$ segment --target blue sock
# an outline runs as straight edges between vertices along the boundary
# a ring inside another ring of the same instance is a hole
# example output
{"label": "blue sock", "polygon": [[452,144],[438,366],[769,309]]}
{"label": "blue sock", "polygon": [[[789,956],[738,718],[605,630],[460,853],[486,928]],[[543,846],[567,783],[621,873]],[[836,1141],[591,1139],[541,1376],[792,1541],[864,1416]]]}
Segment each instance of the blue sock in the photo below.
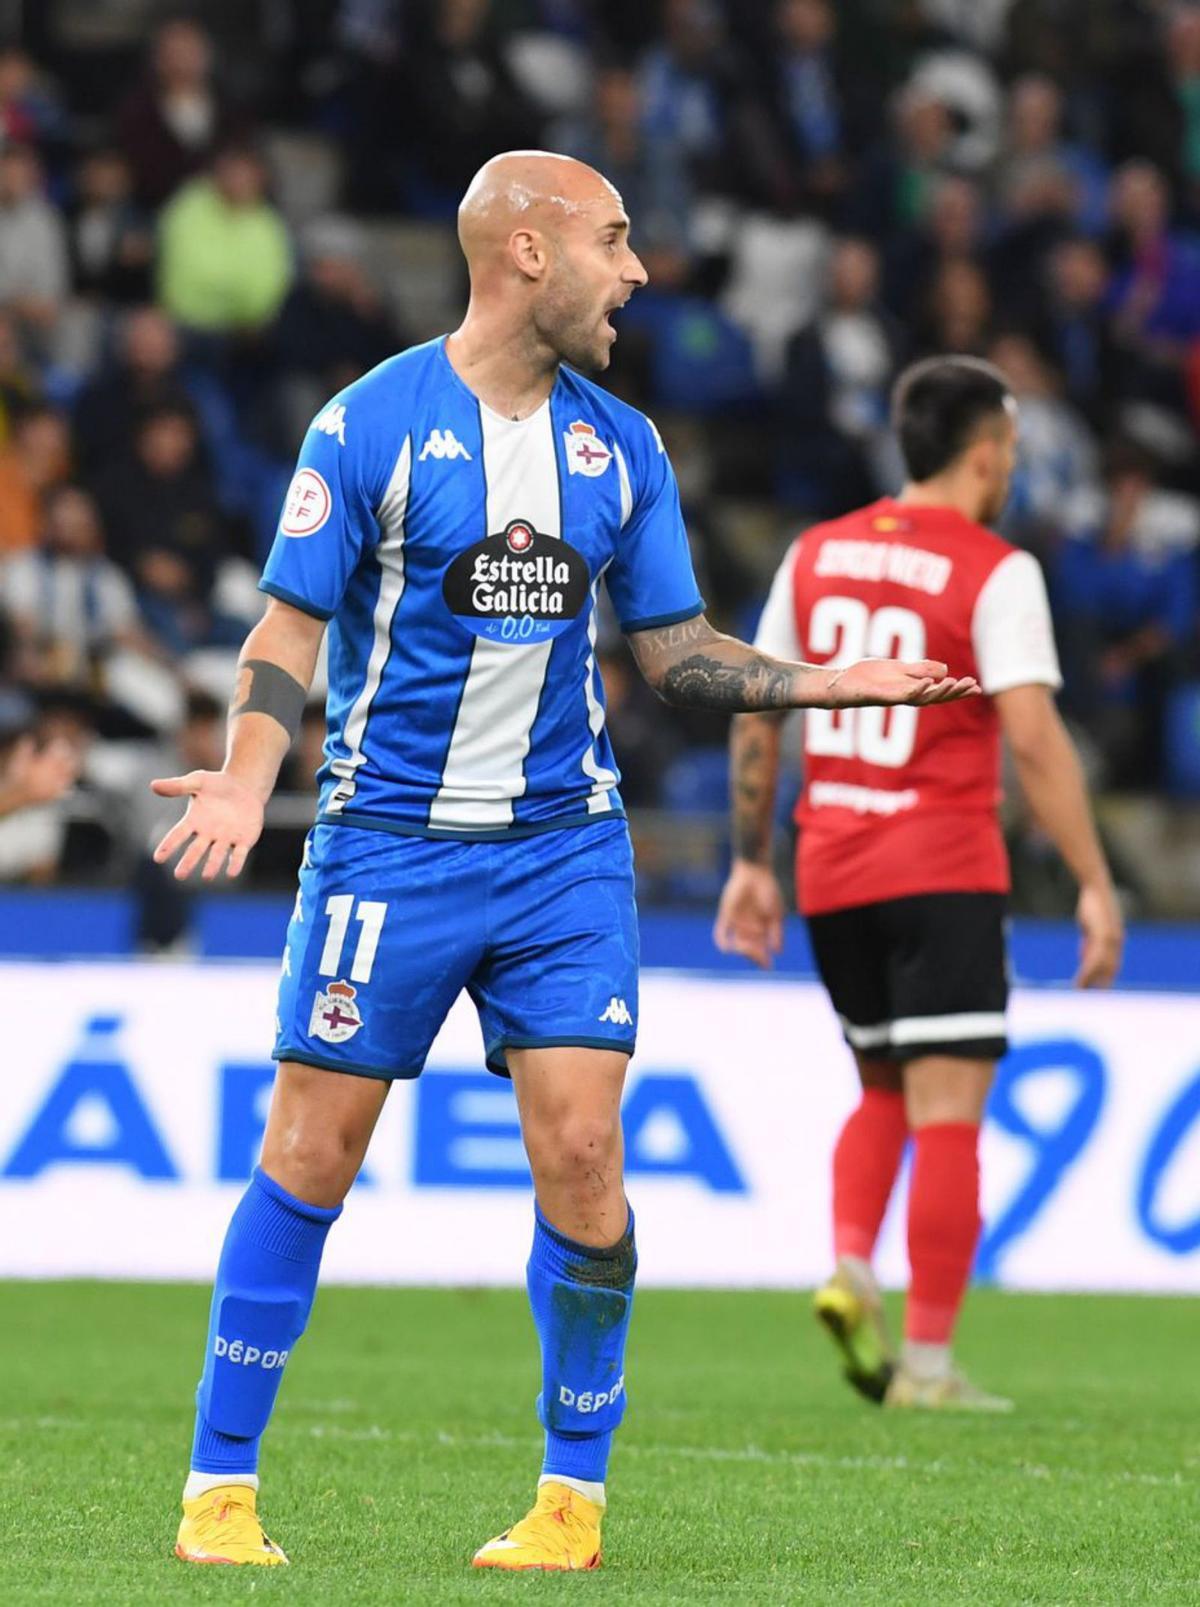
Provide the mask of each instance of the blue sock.
{"label": "blue sock", "polygon": [[330,1226],[342,1208],[324,1208],[298,1201],[257,1167],[229,1225],[215,1279],[204,1369],[197,1393],[197,1412],[191,1469],[207,1473],[256,1473],[260,1440],[271,1414],[288,1355],[305,1328],[315,1294],[322,1250]]}
{"label": "blue sock", "polygon": [[528,1293],[542,1353],[542,1389],[537,1402],[538,1417],[547,1433],[542,1474],[566,1476],[599,1483],[604,1481],[612,1436],[625,1411],[624,1350],[631,1315],[636,1262],[632,1211],[623,1237],[611,1247],[597,1248],[576,1243],[555,1230],[535,1205],[535,1232],[527,1272]]}

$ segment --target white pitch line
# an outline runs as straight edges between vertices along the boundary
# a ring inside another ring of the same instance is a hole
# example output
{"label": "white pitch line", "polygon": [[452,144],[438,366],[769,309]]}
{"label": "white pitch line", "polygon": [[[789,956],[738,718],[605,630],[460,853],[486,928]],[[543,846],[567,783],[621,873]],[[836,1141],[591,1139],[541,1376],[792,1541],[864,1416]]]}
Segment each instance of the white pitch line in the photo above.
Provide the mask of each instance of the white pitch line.
{"label": "white pitch line", "polygon": [[[621,1445],[620,1456],[661,1460],[760,1465],[836,1471],[868,1471],[957,1478],[968,1472],[966,1467],[945,1459],[919,1460],[903,1456],[834,1456],[819,1452],[771,1451],[758,1447],[678,1446],[632,1442]],[[348,1442],[391,1442],[434,1445],[455,1449],[500,1449],[536,1452],[542,1445],[541,1438],[512,1436],[499,1433],[465,1436],[439,1432],[432,1437],[409,1430],[391,1430],[374,1423],[360,1430],[337,1424],[281,1425],[273,1432]],[[1156,1488],[1195,1489],[1198,1482],[1179,1473],[1164,1475],[1126,1469],[1101,1472],[1020,1462],[996,1465],[996,1472],[1033,1480],[1146,1486]],[[969,1471],[979,1473],[977,1464]]]}

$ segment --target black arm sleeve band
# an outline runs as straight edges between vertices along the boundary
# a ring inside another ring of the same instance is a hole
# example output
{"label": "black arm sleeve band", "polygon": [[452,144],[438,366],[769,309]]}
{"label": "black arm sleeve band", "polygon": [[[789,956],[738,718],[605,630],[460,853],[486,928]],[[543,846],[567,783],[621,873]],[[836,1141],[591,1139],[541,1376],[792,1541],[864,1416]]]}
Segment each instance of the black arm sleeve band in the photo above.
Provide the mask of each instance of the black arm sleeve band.
{"label": "black arm sleeve band", "polygon": [[239,666],[242,672],[249,672],[249,683],[244,697],[231,711],[233,716],[249,713],[260,713],[275,719],[284,729],[290,738],[294,738],[300,724],[307,697],[304,686],[278,665],[266,660],[248,659]]}

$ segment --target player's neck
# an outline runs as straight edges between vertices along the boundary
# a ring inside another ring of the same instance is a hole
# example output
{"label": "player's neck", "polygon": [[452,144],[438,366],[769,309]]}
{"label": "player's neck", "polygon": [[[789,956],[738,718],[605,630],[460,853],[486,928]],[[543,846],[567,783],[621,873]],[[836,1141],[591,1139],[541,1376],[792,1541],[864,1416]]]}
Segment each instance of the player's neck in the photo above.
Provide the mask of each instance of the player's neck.
{"label": "player's neck", "polygon": [[447,338],[446,355],[456,373],[473,394],[494,411],[509,419],[524,419],[536,411],[550,395],[557,377],[559,358],[528,323],[514,328],[508,319],[505,326],[471,306],[458,330]]}
{"label": "player's neck", "polygon": [[956,476],[943,476],[920,482],[907,482],[895,501],[911,507],[943,508],[955,511],[973,523],[980,523],[982,511],[978,491]]}

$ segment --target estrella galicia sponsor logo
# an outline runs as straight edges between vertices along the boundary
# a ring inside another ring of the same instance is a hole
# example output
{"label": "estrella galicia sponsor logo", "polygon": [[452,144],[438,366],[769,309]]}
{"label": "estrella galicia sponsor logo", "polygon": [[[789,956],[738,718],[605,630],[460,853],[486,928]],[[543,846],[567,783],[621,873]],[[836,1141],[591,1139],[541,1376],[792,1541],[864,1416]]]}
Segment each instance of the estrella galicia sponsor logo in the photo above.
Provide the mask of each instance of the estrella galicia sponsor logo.
{"label": "estrella galicia sponsor logo", "polygon": [[517,645],[535,643],[560,636],[578,616],[587,598],[591,577],[584,557],[566,542],[538,531],[529,520],[515,519],[500,533],[489,536],[458,556],[444,573],[443,594],[448,607],[465,628],[479,637]]}

